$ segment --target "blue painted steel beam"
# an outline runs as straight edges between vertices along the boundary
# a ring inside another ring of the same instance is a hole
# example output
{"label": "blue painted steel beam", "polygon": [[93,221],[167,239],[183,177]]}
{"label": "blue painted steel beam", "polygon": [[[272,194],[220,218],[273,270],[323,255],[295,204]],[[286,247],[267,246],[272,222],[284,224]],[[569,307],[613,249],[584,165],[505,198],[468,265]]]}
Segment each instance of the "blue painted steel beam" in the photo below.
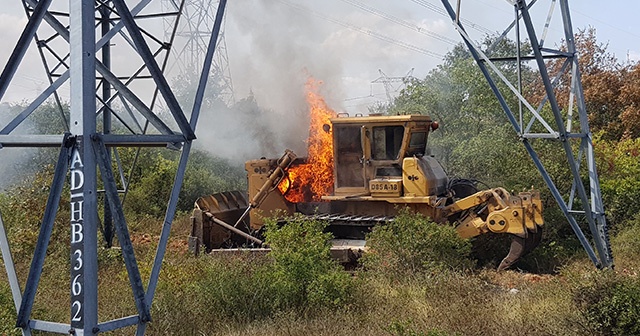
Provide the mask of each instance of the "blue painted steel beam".
{"label": "blue painted steel beam", "polygon": [[[177,206],[178,198],[183,181],[190,152],[191,146],[191,140],[184,144],[180,158],[168,204],[154,261],[147,289],[146,297],[146,301],[149,306],[152,304],[159,277],[160,271],[164,257],[173,219],[174,219]],[[144,335],[146,328],[146,323],[140,323],[138,327],[136,335]]]}
{"label": "blue painted steel beam", "polygon": [[52,0],[40,0],[35,7],[33,12],[14,49],[3,71],[0,75],[0,100],[3,98],[15,73],[29,46],[29,42],[35,35],[38,28],[42,21],[44,16],[47,12]]}
{"label": "blue painted steel beam", "polygon": [[97,182],[96,159],[90,137],[96,133],[97,123],[95,114],[96,108],[96,56],[95,1],[69,0],[69,13],[70,79],[70,130],[76,137],[70,165],[71,176],[81,176],[82,179],[71,180],[70,197],[71,214],[70,219],[71,232],[70,255],[70,323],[75,332],[90,335],[94,334],[98,323],[98,262],[97,258],[98,222]]}
{"label": "blue painted steel beam", "polygon": [[69,156],[69,150],[68,133],[65,137],[65,143],[61,148],[55,170],[52,184],[45,209],[43,219],[31,264],[29,274],[25,286],[25,290],[22,296],[22,300],[18,312],[16,326],[22,328],[27,328],[35,296],[40,279],[44,262],[54,223],[67,172]]}
{"label": "blue painted steel beam", "polygon": [[35,330],[68,335],[70,332],[71,328],[69,324],[60,323],[38,320],[30,320],[29,325],[32,330]]}
{"label": "blue painted steel beam", "polygon": [[[150,306],[153,301],[161,267],[164,257],[173,219],[175,215],[179,193],[182,185],[191,148],[192,142],[187,140],[184,144],[180,158],[167,208],[159,241],[146,294],[147,302]],[[202,102],[203,93],[206,86],[209,71],[211,62],[215,49],[226,5],[226,0],[220,0],[216,15],[213,31],[209,43],[202,71],[191,117],[190,126],[195,131]],[[136,335],[144,335],[146,328],[146,323],[140,323],[138,327]]]}
{"label": "blue painted steel beam", "polygon": [[109,154],[100,136],[96,134],[92,137],[93,147],[97,157],[97,162],[100,169],[101,175],[105,190],[105,194],[113,216],[117,236],[122,250],[122,254],[124,259],[134,297],[135,302],[138,313],[142,322],[150,321],[149,307],[145,302],[145,293],[132,244],[127,226],[125,216],[121,204],[117,188],[111,167]]}
{"label": "blue painted steel beam", "polygon": [[184,141],[184,138],[181,134],[169,135],[143,134],[127,135],[110,134],[108,135],[104,134],[101,140],[109,147],[117,146],[128,147],[143,147],[147,146],[158,147],[163,147],[174,146]]}
{"label": "blue painted steel beam", "polygon": [[[603,266],[606,267],[614,267],[613,256],[609,239],[608,228],[604,211],[604,207],[602,199],[600,184],[598,176],[593,147],[593,141],[589,127],[581,79],[581,73],[578,64],[578,58],[574,56],[575,84],[575,92],[580,118],[581,131],[587,135],[588,142],[585,145],[587,153],[587,161],[591,192],[591,209],[596,219],[596,231],[593,239],[600,240],[603,247],[599,252]],[[572,23],[569,9],[567,1],[563,0],[560,4],[561,13],[563,17],[564,28],[565,32],[565,39],[567,43],[568,52],[575,53],[575,44]]]}
{"label": "blue painted steel beam", "polygon": [[137,25],[131,13],[123,0],[111,0],[116,8],[130,35],[135,44],[137,51],[142,58],[155,82],[177,124],[182,132],[189,141],[195,139],[195,132],[190,126],[178,102],[155,59],[152,54]]}
{"label": "blue painted steel beam", "polygon": [[[595,266],[601,267],[603,266],[608,267],[612,265],[603,265],[602,262],[606,261],[605,243],[600,238],[593,213],[592,213],[589,200],[576,163],[571,144],[566,137],[566,132],[562,115],[555,96],[554,89],[551,85],[545,62],[542,56],[533,24],[528,10],[525,4],[524,0],[518,0],[518,2],[529,37],[539,70],[540,76],[543,82],[547,95],[560,135],[561,142],[566,154],[569,166],[576,184],[578,196],[580,197],[591,232],[594,238],[594,243],[601,259]],[[561,6],[567,0],[560,0]]]}
{"label": "blue painted steel beam", "polygon": [[141,318],[137,315],[133,315],[135,316],[130,316],[105,322],[98,324],[99,332],[107,332],[116,330],[122,328],[138,324]]}
{"label": "blue painted steel beam", "polygon": [[64,135],[11,135],[0,135],[0,146],[3,147],[60,147],[63,143],[64,139]]}
{"label": "blue painted steel beam", "polygon": [[15,266],[13,260],[8,239],[4,225],[4,221],[0,212],[0,252],[2,253],[3,261],[7,275],[16,311],[18,311],[22,300],[22,296],[18,278],[15,270]]}

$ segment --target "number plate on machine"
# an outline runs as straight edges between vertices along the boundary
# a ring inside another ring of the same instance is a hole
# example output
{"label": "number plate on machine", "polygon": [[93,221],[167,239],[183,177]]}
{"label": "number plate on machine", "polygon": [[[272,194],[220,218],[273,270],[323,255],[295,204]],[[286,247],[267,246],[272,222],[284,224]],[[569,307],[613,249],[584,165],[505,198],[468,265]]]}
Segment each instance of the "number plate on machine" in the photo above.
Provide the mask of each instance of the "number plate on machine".
{"label": "number plate on machine", "polygon": [[369,182],[369,189],[372,196],[398,197],[402,195],[402,179],[387,179],[383,180],[379,179],[374,179]]}

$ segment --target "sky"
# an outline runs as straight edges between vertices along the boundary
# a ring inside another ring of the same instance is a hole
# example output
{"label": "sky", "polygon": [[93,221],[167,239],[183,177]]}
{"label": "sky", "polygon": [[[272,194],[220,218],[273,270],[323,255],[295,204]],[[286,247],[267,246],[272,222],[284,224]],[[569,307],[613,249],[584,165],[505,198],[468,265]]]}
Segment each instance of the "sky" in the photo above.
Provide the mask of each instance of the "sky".
{"label": "sky", "polygon": [[[308,75],[324,82],[322,90],[329,104],[338,112],[365,113],[370,105],[388,101],[383,83],[373,83],[384,74],[389,77],[401,77],[410,74],[421,79],[442,61],[442,56],[461,40],[448,18],[442,15],[442,4],[436,0],[326,0],[322,1],[300,0],[229,0],[227,7],[225,33],[228,61],[236,99],[240,99],[252,93],[261,106],[287,114],[303,107],[303,85]],[[595,27],[599,41],[608,44],[608,50],[616,55],[621,62],[640,60],[640,22],[636,17],[640,9],[640,3],[631,0],[606,2],[593,0],[573,0],[568,2],[572,13],[574,30]],[[485,34],[502,32],[513,18],[513,8],[506,0],[461,0],[461,16],[469,32],[476,41]],[[33,98],[48,85],[36,49],[32,46],[2,102],[14,102]],[[1,0],[3,5],[0,11],[0,40],[4,42],[0,52],[0,66],[4,66],[26,22],[25,15],[19,0]],[[537,30],[541,31],[551,4],[551,0],[538,0],[532,10]],[[557,5],[545,45],[550,46],[561,44],[560,17]],[[130,62],[127,54],[114,55],[114,68],[126,68]],[[53,4],[64,7],[68,0],[54,0]],[[68,97],[68,87],[63,87],[60,92],[63,98]],[[157,10],[163,0],[151,0]],[[396,95],[400,85],[395,85],[389,94]]]}
{"label": "sky", "polygon": [[[272,94],[261,95],[261,90],[278,81],[278,73],[300,70],[296,68],[282,69],[277,53],[296,54],[295,62],[284,56],[287,65],[305,66],[310,73],[325,81],[332,89],[331,102],[337,109],[351,113],[366,113],[369,105],[387,102],[384,84],[371,82],[381,78],[380,70],[388,77],[403,77],[410,73],[415,77],[424,78],[461,39],[449,19],[442,14],[442,3],[436,0],[399,0],[395,1],[375,0],[335,0],[317,1],[287,0],[259,1],[229,1],[226,31],[230,65],[236,91],[241,96],[248,90],[247,83],[259,100],[266,101]],[[608,49],[622,61],[640,59],[640,33],[639,24],[633,14],[640,5],[634,1],[619,1],[611,5],[602,5],[603,1],[569,1],[575,31],[592,26],[596,29],[599,41],[610,44]],[[513,19],[513,8],[506,0],[461,0],[461,16],[467,24],[467,29],[475,40],[479,40],[487,33],[501,33]],[[562,33],[559,7],[556,6],[545,46],[561,44]],[[542,31],[551,4],[550,0],[540,0],[532,8],[533,21],[538,31]],[[255,55],[260,55],[258,65],[247,72],[247,65],[256,64]],[[262,48],[261,43],[268,43],[268,49]],[[396,84],[391,90],[399,89],[402,85]],[[266,85],[256,86],[262,79]]]}

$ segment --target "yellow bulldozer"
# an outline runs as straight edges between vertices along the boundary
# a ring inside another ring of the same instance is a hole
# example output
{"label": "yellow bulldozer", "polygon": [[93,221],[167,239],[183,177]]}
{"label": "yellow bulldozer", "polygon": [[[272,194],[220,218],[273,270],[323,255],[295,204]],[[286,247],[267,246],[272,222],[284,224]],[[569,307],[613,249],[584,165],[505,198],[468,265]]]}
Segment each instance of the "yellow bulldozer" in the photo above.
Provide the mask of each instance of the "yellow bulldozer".
{"label": "yellow bulldozer", "polygon": [[[215,194],[200,198],[195,202],[189,246],[191,253],[248,248],[268,250],[262,240],[263,218],[297,213],[328,222],[327,229],[334,237],[332,253],[343,262],[357,257],[364,250],[366,233],[376,226],[392,221],[400,208],[408,207],[411,211],[423,214],[442,225],[453,225],[462,238],[471,238],[489,232],[512,235],[510,251],[499,266],[500,270],[508,268],[539,244],[543,227],[542,206],[539,193],[533,190],[513,195],[503,188],[478,190],[476,181],[461,179],[449,179],[441,165],[428,151],[427,140],[430,132],[438,128],[438,124],[426,115],[409,115],[389,116],[374,115],[366,116],[333,118],[323,128],[332,144],[329,154],[330,168],[328,174],[330,185],[325,195],[314,195],[312,186],[295,184],[299,174],[295,168],[303,165],[315,176],[327,173],[311,167],[308,158],[299,158],[289,149],[278,159],[262,159],[249,161],[244,165],[248,175],[248,193],[235,191]],[[292,197],[294,187],[297,194]]]}

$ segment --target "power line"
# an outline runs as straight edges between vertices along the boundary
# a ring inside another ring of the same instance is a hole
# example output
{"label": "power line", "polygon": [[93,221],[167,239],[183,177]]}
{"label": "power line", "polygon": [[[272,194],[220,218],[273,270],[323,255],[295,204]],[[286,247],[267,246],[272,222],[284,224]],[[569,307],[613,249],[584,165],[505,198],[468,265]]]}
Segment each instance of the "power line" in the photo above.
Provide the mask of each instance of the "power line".
{"label": "power line", "polygon": [[[425,0],[410,0],[415,3],[424,7],[449,19],[449,15],[444,11],[444,9],[429,2]],[[469,27],[482,33],[488,34],[490,35],[494,33],[493,31],[487,28],[473,22],[467,19],[460,18],[462,22]]]}
{"label": "power line", "polygon": [[307,12],[317,17],[352,30],[362,33],[383,41],[400,46],[408,50],[420,53],[429,56],[440,59],[444,58],[444,55],[417,46],[406,42],[401,41],[385,35],[376,32],[366,28],[359,27],[349,23],[335,19],[300,5],[294,4],[284,0],[279,0],[280,2],[297,10]]}
{"label": "power line", "polygon": [[351,0],[340,0],[351,5],[355,7],[363,10],[369,13],[403,26],[424,35],[429,36],[436,39],[441,41],[453,45],[457,45],[458,41],[451,39],[447,37],[424,28],[422,28],[405,20],[399,18],[369,6],[357,1]]}
{"label": "power line", "polygon": [[617,30],[625,33],[637,38],[640,38],[640,35],[638,35],[629,31],[616,26],[612,25],[609,23],[586,14],[574,9],[571,10],[571,11],[588,18],[593,20],[610,27]]}
{"label": "power line", "polygon": [[[398,92],[402,88],[406,86],[407,81],[413,78],[412,73],[413,75],[414,67],[404,76],[389,76],[384,73],[381,69],[379,69],[380,77],[372,81],[371,83],[382,83],[384,86],[388,100],[388,102],[392,102],[393,98],[392,97],[392,93]],[[392,83],[399,83],[399,85],[393,86]]]}

